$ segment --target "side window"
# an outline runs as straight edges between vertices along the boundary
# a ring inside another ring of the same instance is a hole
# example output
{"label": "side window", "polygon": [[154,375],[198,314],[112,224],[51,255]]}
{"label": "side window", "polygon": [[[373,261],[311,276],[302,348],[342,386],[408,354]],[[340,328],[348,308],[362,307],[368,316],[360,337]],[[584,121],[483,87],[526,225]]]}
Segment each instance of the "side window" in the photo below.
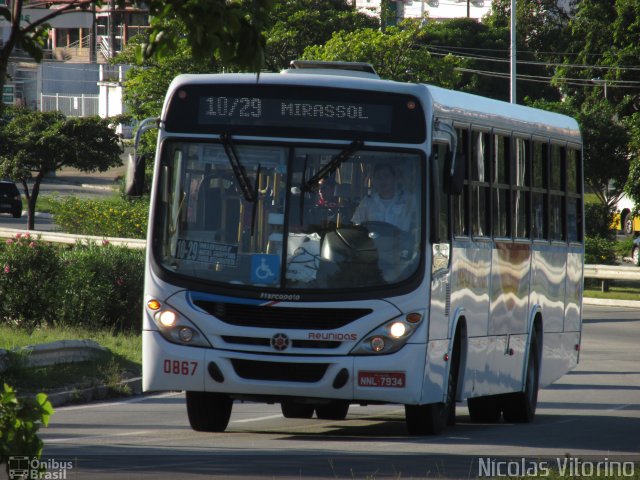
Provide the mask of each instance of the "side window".
{"label": "side window", "polygon": [[575,148],[568,147],[567,152],[567,232],[569,242],[581,242],[583,237],[582,212],[582,184],[581,161],[580,151]]}
{"label": "side window", "polygon": [[565,147],[560,145],[552,144],[550,158],[550,170],[549,187],[550,191],[549,202],[549,239],[560,241],[565,240],[565,216],[564,193],[565,176],[566,168],[564,167],[566,151]]}
{"label": "side window", "polygon": [[490,232],[488,225],[488,214],[490,183],[490,136],[488,132],[472,131],[471,137],[470,154],[470,186],[469,190],[470,196],[470,208],[471,234],[476,237],[489,236]]}
{"label": "side window", "polygon": [[510,147],[510,137],[502,134],[494,134],[493,139],[494,144],[493,153],[492,214],[492,229],[494,237],[506,237],[510,236]]}
{"label": "side window", "polygon": [[532,205],[531,228],[531,234],[532,238],[542,240],[548,238],[547,226],[548,210],[547,202],[548,152],[548,143],[540,141],[533,141],[532,147],[531,178],[531,192]]}
{"label": "side window", "polygon": [[[465,180],[463,191],[461,195],[453,195],[453,232],[455,236],[468,236],[470,231],[469,226],[469,209],[468,202],[469,182],[467,177]],[[469,133],[467,129],[459,128],[457,130],[458,135],[457,162],[465,162],[465,173],[469,171],[468,167]]]}
{"label": "side window", "polygon": [[530,177],[529,166],[529,158],[530,154],[529,149],[530,141],[525,139],[516,137],[513,141],[514,153],[513,151],[514,185],[512,201],[513,207],[513,233],[516,238],[527,238],[529,230],[528,226],[529,196]]}

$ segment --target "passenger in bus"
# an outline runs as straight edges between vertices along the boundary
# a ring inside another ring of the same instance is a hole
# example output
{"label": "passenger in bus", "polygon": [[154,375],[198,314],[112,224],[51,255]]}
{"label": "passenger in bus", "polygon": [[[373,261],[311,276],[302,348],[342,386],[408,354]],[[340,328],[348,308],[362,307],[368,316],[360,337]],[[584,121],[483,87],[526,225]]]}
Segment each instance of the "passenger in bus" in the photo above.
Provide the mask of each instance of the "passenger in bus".
{"label": "passenger in bus", "polygon": [[340,205],[339,199],[336,194],[336,180],[332,177],[325,177],[319,181],[316,197],[313,201],[313,205],[308,211],[306,215],[306,222],[310,225],[323,228],[335,227]]}
{"label": "passenger in bus", "polygon": [[375,164],[372,177],[373,192],[362,199],[354,213],[351,220],[356,225],[374,221],[388,223],[406,232],[410,231],[416,215],[416,207],[414,198],[405,191],[399,183],[395,170],[392,165],[385,163]]}
{"label": "passenger in bus", "polygon": [[336,182],[332,177],[327,177],[319,180],[318,197],[316,200],[316,206],[319,207],[333,209],[338,207],[338,199],[335,194]]}

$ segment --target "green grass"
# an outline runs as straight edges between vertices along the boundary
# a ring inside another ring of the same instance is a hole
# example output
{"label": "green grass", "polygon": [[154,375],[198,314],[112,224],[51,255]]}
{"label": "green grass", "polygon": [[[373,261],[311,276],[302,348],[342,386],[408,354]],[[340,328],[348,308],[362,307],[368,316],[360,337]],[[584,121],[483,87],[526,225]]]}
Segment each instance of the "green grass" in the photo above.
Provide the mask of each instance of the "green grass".
{"label": "green grass", "polygon": [[21,355],[13,355],[9,361],[9,368],[2,374],[3,379],[19,390],[26,392],[50,392],[63,387],[71,387],[81,389],[101,385],[108,385],[114,393],[125,394],[119,385],[122,380],[139,376],[141,372],[141,336],[136,333],[113,333],[109,331],[92,331],[63,327],[36,330],[32,333],[0,325],[0,348],[12,350],[27,346],[52,342],[60,340],[74,340],[89,339],[95,341],[109,351],[91,361],[34,368],[26,368],[21,361]]}
{"label": "green grass", "polygon": [[608,292],[602,292],[599,286],[596,288],[593,287],[589,288],[585,287],[584,296],[586,297],[604,299],[627,300],[631,300],[640,301],[640,288],[638,287],[610,285]]}

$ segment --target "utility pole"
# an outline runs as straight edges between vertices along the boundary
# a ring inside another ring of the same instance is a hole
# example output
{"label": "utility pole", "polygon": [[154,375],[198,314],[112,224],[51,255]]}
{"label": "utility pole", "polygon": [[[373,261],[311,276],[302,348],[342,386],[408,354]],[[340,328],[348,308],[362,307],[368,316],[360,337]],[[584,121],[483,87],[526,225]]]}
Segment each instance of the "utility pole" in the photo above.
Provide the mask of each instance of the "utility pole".
{"label": "utility pole", "polygon": [[511,33],[510,64],[510,103],[517,103],[516,96],[516,0],[511,0],[511,14],[510,25]]}

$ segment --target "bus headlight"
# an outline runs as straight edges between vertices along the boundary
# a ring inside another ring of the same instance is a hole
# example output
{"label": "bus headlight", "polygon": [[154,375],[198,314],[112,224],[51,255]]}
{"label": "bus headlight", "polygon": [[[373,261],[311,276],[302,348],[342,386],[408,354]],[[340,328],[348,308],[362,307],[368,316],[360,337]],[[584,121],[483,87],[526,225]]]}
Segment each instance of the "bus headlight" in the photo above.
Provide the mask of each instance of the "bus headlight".
{"label": "bus headlight", "polygon": [[152,310],[152,317],[163,337],[170,342],[182,345],[201,347],[213,347],[210,343],[194,324],[172,309],[164,307],[155,311]]}
{"label": "bus headlight", "polygon": [[396,318],[387,322],[371,332],[362,339],[353,349],[350,353],[354,355],[362,355],[385,354],[392,353],[403,347],[422,321],[422,314],[413,312],[403,317]]}

